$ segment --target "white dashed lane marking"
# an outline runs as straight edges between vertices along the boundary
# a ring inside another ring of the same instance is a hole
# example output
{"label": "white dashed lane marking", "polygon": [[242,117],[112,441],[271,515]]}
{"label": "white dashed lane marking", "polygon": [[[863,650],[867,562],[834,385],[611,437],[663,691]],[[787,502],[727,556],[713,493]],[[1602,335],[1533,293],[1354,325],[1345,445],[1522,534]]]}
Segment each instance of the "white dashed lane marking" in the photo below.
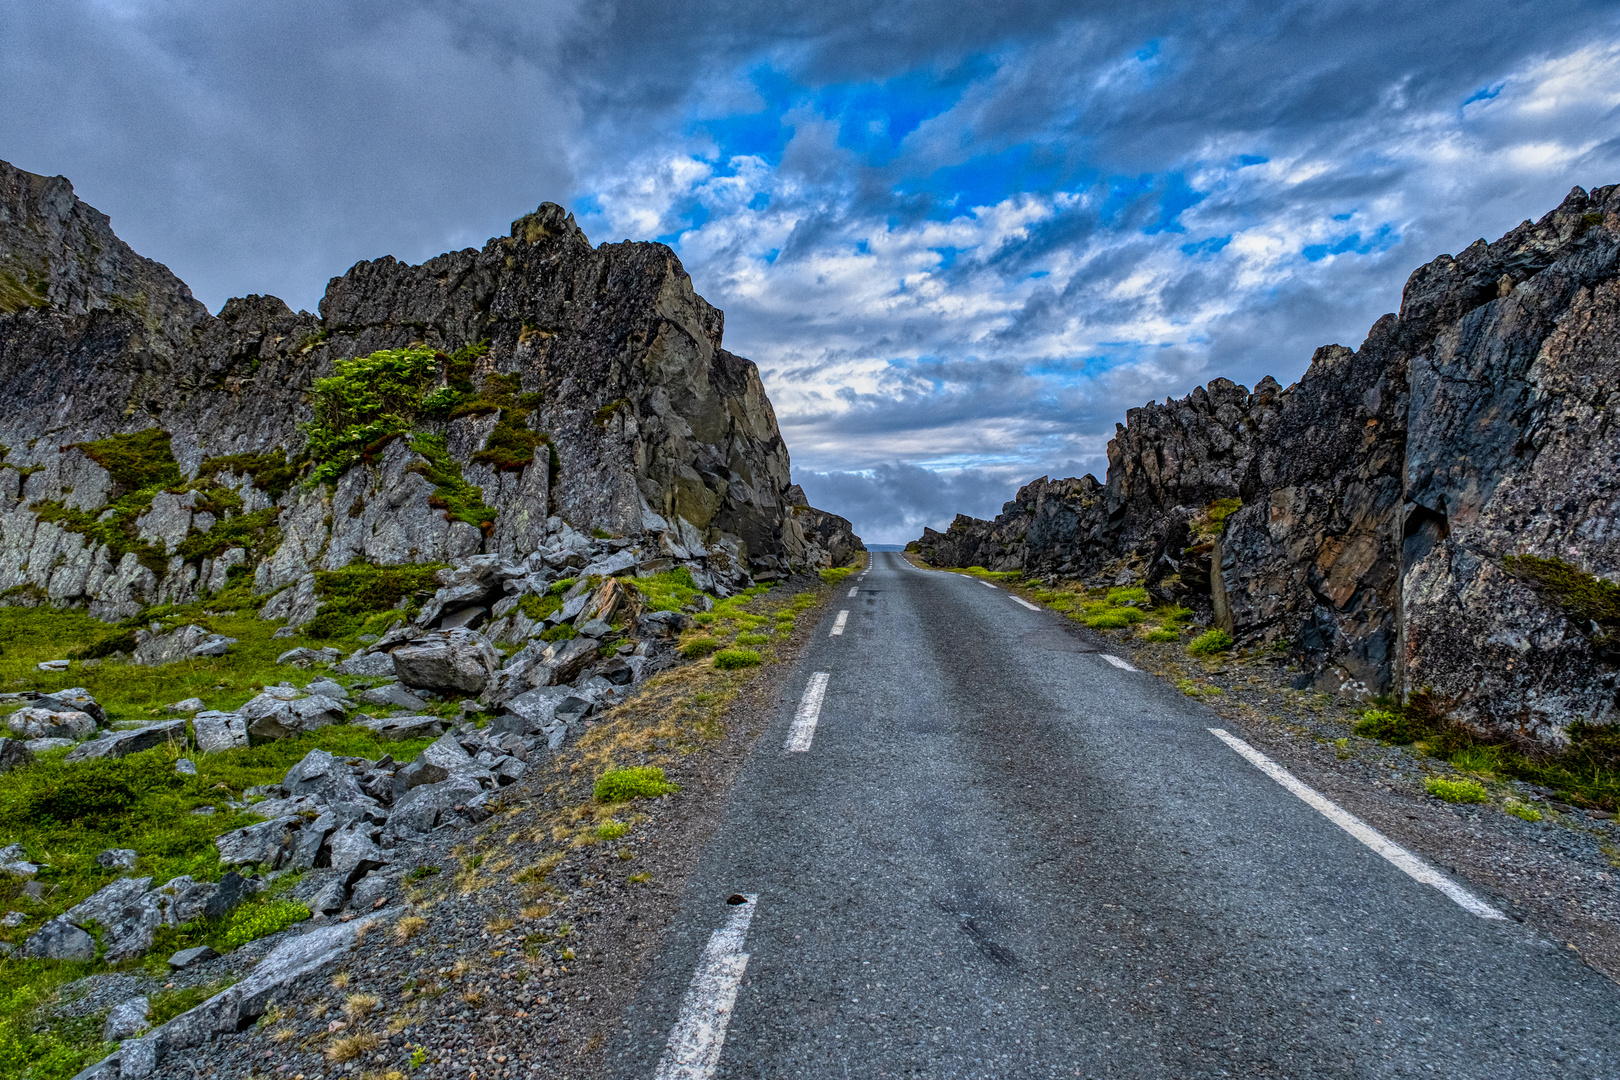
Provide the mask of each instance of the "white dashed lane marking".
{"label": "white dashed lane marking", "polygon": [[1139,670],[1123,659],[1109,654],[1101,654],[1102,658],[1107,662],[1116,667],[1129,672],[1135,672]]}
{"label": "white dashed lane marking", "polygon": [[749,954],[742,952],[758,895],[733,896],[731,914],[725,926],[713,932],[700,959],[696,973],[682,1001],[681,1010],[653,1080],[708,1080],[714,1075]]}
{"label": "white dashed lane marking", "polygon": [[1434,887],[1471,914],[1487,919],[1504,920],[1504,915],[1422,860],[1296,778],[1286,770],[1244,741],[1219,728],[1207,729],[1267,775],[1368,847],[1420,883]]}
{"label": "white dashed lane marking", "polygon": [[811,678],[797,711],[784,747],[784,752],[804,752],[810,750],[829,678],[829,673],[817,672]]}
{"label": "white dashed lane marking", "polygon": [[858,596],[858,585],[857,587],[853,587],[848,591],[848,596],[852,598]]}
{"label": "white dashed lane marking", "polygon": [[838,614],[829,636],[842,636],[848,619],[849,610],[841,610]]}
{"label": "white dashed lane marking", "polygon": [[1011,597],[1015,602],[1032,611],[1038,611],[1042,610],[1039,605],[1031,603],[1017,596]]}

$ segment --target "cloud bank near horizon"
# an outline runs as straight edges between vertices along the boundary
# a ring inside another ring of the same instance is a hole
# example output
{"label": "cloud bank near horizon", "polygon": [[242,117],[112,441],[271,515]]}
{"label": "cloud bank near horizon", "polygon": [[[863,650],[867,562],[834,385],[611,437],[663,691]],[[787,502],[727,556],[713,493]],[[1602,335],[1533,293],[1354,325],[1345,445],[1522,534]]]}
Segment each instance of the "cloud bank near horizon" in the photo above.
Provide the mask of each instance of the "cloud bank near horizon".
{"label": "cloud bank near horizon", "polygon": [[727,312],[727,347],[757,360],[811,501],[851,518],[869,542],[903,542],[963,511],[984,517],[1036,475],[1103,471],[1105,444],[1127,409],[1223,375],[1250,386],[1266,373],[1292,382],[1321,343],[1357,344],[1418,264],[1550,210],[1572,186],[1620,182],[1620,16],[1600,3],[1160,3],[1132,5],[961,2],[788,5],[546,2],[262,5],[128,0],[0,1],[9,34],[0,45],[0,156],[28,170],[65,174],[138,251],[167,263],[214,309],[230,295],[270,291],[312,309],[330,275],[385,252],[414,261],[482,241],[546,198],[570,205],[593,240],[660,239],[677,250],[700,292]]}

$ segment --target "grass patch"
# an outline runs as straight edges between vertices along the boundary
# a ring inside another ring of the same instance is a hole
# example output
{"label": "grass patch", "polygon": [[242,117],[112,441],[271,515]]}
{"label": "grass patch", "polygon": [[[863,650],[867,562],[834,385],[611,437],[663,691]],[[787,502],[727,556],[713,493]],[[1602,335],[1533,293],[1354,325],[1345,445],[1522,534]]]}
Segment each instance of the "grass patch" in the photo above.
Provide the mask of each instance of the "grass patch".
{"label": "grass patch", "polygon": [[629,824],[615,820],[610,820],[596,826],[594,834],[598,840],[609,841],[620,838],[628,834],[631,828]]}
{"label": "grass patch", "polygon": [[714,637],[704,636],[690,639],[682,643],[679,651],[682,657],[688,659],[700,659],[710,655],[719,649],[722,643]]}
{"label": "grass patch", "polygon": [[1213,655],[1230,650],[1233,646],[1233,640],[1229,634],[1223,630],[1213,628],[1202,633],[1188,645],[1188,652],[1195,656]]}
{"label": "grass patch", "polygon": [[427,461],[410,466],[409,470],[425,477],[435,487],[435,494],[429,497],[429,504],[445,513],[447,520],[461,521],[476,526],[487,535],[492,530],[497,511],[483,502],[481,488],[466,481],[463,477],[460,464],[449,454],[444,436],[435,434],[421,434],[412,439],[410,447]]}
{"label": "grass patch", "polygon": [[819,571],[819,577],[826,584],[835,586],[842,583],[846,579],[857,571],[857,567],[849,566],[824,569]]}
{"label": "grass patch", "polygon": [[1352,729],[1354,734],[1398,745],[1410,744],[1418,738],[1419,732],[1398,710],[1382,709],[1367,710]]}
{"label": "grass patch", "polygon": [[1151,642],[1172,642],[1179,641],[1181,636],[1179,631],[1165,627],[1159,627],[1149,631],[1143,635],[1144,639]]}
{"label": "grass patch", "polygon": [[716,653],[713,660],[715,667],[724,670],[732,670],[749,667],[758,666],[761,662],[761,654],[752,648],[725,648]]}
{"label": "grass patch", "polygon": [[771,638],[770,634],[749,632],[740,634],[735,639],[736,645],[749,647],[769,644]]}
{"label": "grass patch", "polygon": [[1465,779],[1456,780],[1431,777],[1425,780],[1425,789],[1431,795],[1451,803],[1482,803],[1488,801],[1488,794],[1485,788],[1476,781]]}
{"label": "grass patch", "polygon": [[642,797],[657,797],[678,791],[679,786],[666,781],[663,768],[655,766],[641,766],[621,769],[611,769],[603,773],[594,784],[593,797],[598,803],[619,803]]}
{"label": "grass patch", "polygon": [[322,641],[356,636],[368,629],[380,630],[394,619],[408,617],[411,609],[399,609],[402,601],[415,601],[432,593],[438,587],[434,576],[443,564],[374,565],[367,563],[354,563],[340,570],[315,572],[316,593],[321,602],[320,612],[300,630],[305,636]]}
{"label": "grass patch", "polygon": [[1578,622],[1596,623],[1602,629],[1592,644],[1600,647],[1614,645],[1616,633],[1620,628],[1620,585],[1592,575],[1558,558],[1544,558],[1527,554],[1510,556],[1503,559],[1503,565],[1509,572],[1530,583]]}
{"label": "grass patch", "polygon": [[276,933],[311,917],[310,909],[297,901],[281,899],[258,905],[246,906],[233,913],[224,935],[224,941],[228,948],[233,949],[254,940]]}
{"label": "grass patch", "polygon": [[1541,821],[1543,816],[1539,809],[1534,806],[1516,798],[1509,798],[1504,801],[1502,808],[1504,812],[1510,815],[1532,823]]}
{"label": "grass patch", "polygon": [[643,611],[679,611],[696,602],[701,594],[686,567],[679,567],[673,570],[624,582],[642,596]]}

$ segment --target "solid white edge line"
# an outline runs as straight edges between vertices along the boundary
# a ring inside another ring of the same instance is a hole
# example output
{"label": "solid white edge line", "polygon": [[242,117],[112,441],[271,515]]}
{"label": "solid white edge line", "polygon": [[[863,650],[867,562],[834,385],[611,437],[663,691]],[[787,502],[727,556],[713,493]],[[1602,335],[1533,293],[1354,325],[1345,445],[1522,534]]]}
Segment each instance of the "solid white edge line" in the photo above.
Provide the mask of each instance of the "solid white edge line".
{"label": "solid white edge line", "polygon": [[830,675],[826,672],[818,672],[812,675],[797,710],[784,747],[784,752],[804,752],[810,749]]}
{"label": "solid white edge line", "polygon": [[1140,670],[1121,658],[1110,654],[1100,654],[1104,660],[1119,669],[1130,672],[1136,672]]}
{"label": "solid white edge line", "polygon": [[725,926],[712,933],[681,1005],[681,1009],[655,1073],[654,1080],[709,1080],[715,1072],[749,955],[742,951],[757,901],[757,894],[746,894],[746,903],[735,905]]}
{"label": "solid white edge line", "polygon": [[849,613],[847,609],[839,611],[829,636],[842,636],[847,622]]}
{"label": "solid white edge line", "polygon": [[993,583],[981,581],[981,585],[982,584],[993,589],[998,588]]}
{"label": "solid white edge line", "polygon": [[1223,729],[1207,729],[1260,770],[1382,857],[1420,883],[1434,887],[1469,913],[1485,919],[1505,920],[1506,916],[1419,858],[1302,782],[1255,748]]}
{"label": "solid white edge line", "polygon": [[1017,596],[1013,596],[1012,599],[1019,604],[1032,611],[1038,611],[1042,610],[1040,606],[1029,602]]}

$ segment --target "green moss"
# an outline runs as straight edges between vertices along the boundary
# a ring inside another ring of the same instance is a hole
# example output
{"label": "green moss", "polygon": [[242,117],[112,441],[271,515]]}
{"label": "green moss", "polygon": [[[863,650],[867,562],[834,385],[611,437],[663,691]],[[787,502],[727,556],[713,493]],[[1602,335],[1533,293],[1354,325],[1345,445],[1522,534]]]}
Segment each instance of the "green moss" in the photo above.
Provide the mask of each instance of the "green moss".
{"label": "green moss", "polygon": [[427,460],[410,467],[410,471],[423,475],[435,487],[435,494],[429,497],[429,504],[444,511],[447,519],[462,521],[480,528],[487,535],[492,530],[497,511],[483,502],[481,488],[468,482],[463,478],[461,467],[448,452],[443,435],[420,434],[411,441],[411,448]]}
{"label": "green moss", "polygon": [[1409,744],[1417,739],[1420,734],[1398,710],[1373,709],[1367,711],[1352,729],[1354,734],[1399,745]]}
{"label": "green moss", "polygon": [[715,638],[706,636],[693,638],[683,643],[680,648],[680,655],[687,659],[700,659],[713,653],[721,647],[721,642]]}
{"label": "green moss", "polygon": [[517,610],[530,619],[537,623],[542,621],[560,609],[562,605],[559,597],[549,593],[543,596],[531,594],[525,594],[519,602]]}
{"label": "green moss", "polygon": [[1597,623],[1603,630],[1595,644],[1608,644],[1613,642],[1616,630],[1620,628],[1620,585],[1592,575],[1558,558],[1544,558],[1527,554],[1510,556],[1503,559],[1503,565],[1511,573],[1529,582],[1575,619]]}
{"label": "green moss", "polygon": [[679,786],[667,781],[663,769],[655,765],[607,770],[597,779],[593,792],[593,798],[600,803],[618,803],[641,797],[657,797],[680,790]]}
{"label": "green moss", "polygon": [[618,410],[629,406],[628,400],[624,398],[619,398],[608,403],[597,410],[595,414],[595,422],[598,426],[606,427]]}
{"label": "green moss", "polygon": [[742,633],[736,637],[735,644],[750,647],[769,644],[771,637],[768,633]]}
{"label": "green moss", "polygon": [[761,656],[755,649],[737,647],[722,649],[715,654],[713,662],[715,667],[724,670],[733,670],[750,667],[757,666],[761,663]]}
{"label": "green moss", "polygon": [[1162,627],[1150,631],[1144,635],[1145,640],[1152,642],[1172,642],[1180,640],[1180,633],[1173,629]]}
{"label": "green moss", "polygon": [[536,447],[550,442],[549,436],[529,430],[527,422],[528,410],[514,408],[501,410],[500,417],[484,448],[473,455],[474,461],[488,464],[499,470],[513,471],[522,469],[534,461]]}
{"label": "green moss", "polygon": [[49,305],[44,293],[44,281],[33,273],[26,274],[24,279],[20,279],[14,274],[8,271],[0,271],[0,313],[11,314],[30,308],[41,308]]}
{"label": "green moss", "polygon": [[1109,589],[1106,595],[1106,603],[1115,606],[1133,606],[1146,607],[1151,604],[1151,599],[1145,589],[1140,587],[1119,587]]}
{"label": "green moss", "polygon": [[1240,498],[1226,498],[1213,501],[1204,508],[1189,524],[1195,540],[1202,539],[1207,540],[1221,536],[1224,531],[1226,520],[1243,506]]}
{"label": "green moss", "polygon": [[1230,650],[1233,646],[1233,640],[1229,634],[1223,630],[1213,628],[1196,637],[1188,646],[1189,653],[1196,655],[1211,655]]}
{"label": "green moss", "polygon": [[643,597],[643,609],[647,611],[679,611],[695,601],[701,593],[685,566],[672,570],[626,582]]}
{"label": "green moss", "polygon": [[114,435],[101,440],[71,444],[109,472],[115,486],[115,494],[149,488],[156,489],[180,484],[183,480],[178,463],[173,456],[170,432],[154,427],[136,433]]}
{"label": "green moss", "polygon": [[852,566],[841,567],[819,570],[819,576],[824,583],[835,586],[841,583],[852,574],[856,572],[856,568]]}
{"label": "green moss", "polygon": [[297,901],[282,899],[244,907],[233,913],[224,936],[226,946],[233,949],[256,939],[270,935],[311,917],[310,909]]}
{"label": "green moss", "polygon": [[281,507],[271,507],[251,514],[238,514],[217,520],[208,533],[202,533],[193,528],[190,535],[176,548],[176,553],[189,563],[196,563],[205,558],[214,558],[233,548],[244,548],[258,559],[273,551],[280,544],[281,534],[277,522]]}
{"label": "green moss", "polygon": [[548,642],[553,642],[570,640],[578,636],[578,632],[571,624],[562,623],[547,629],[541,635],[541,640]]}
{"label": "green moss", "polygon": [[1488,801],[1488,794],[1482,785],[1475,781],[1466,779],[1456,780],[1430,777],[1425,780],[1425,789],[1431,795],[1451,803],[1482,803]]}
{"label": "green moss", "polygon": [[444,568],[443,564],[418,564],[378,565],[366,563],[354,563],[338,571],[315,571],[316,594],[321,601],[320,613],[303,627],[303,633],[318,640],[340,638],[361,632],[360,627],[371,617],[398,612],[400,603],[431,592],[437,587],[435,572]]}
{"label": "green moss", "polygon": [[272,500],[277,500],[296,483],[310,463],[305,456],[289,460],[282,450],[264,453],[248,453],[218,456],[204,459],[199,470],[198,479],[215,479],[221,474],[250,476],[255,487],[267,493]]}

